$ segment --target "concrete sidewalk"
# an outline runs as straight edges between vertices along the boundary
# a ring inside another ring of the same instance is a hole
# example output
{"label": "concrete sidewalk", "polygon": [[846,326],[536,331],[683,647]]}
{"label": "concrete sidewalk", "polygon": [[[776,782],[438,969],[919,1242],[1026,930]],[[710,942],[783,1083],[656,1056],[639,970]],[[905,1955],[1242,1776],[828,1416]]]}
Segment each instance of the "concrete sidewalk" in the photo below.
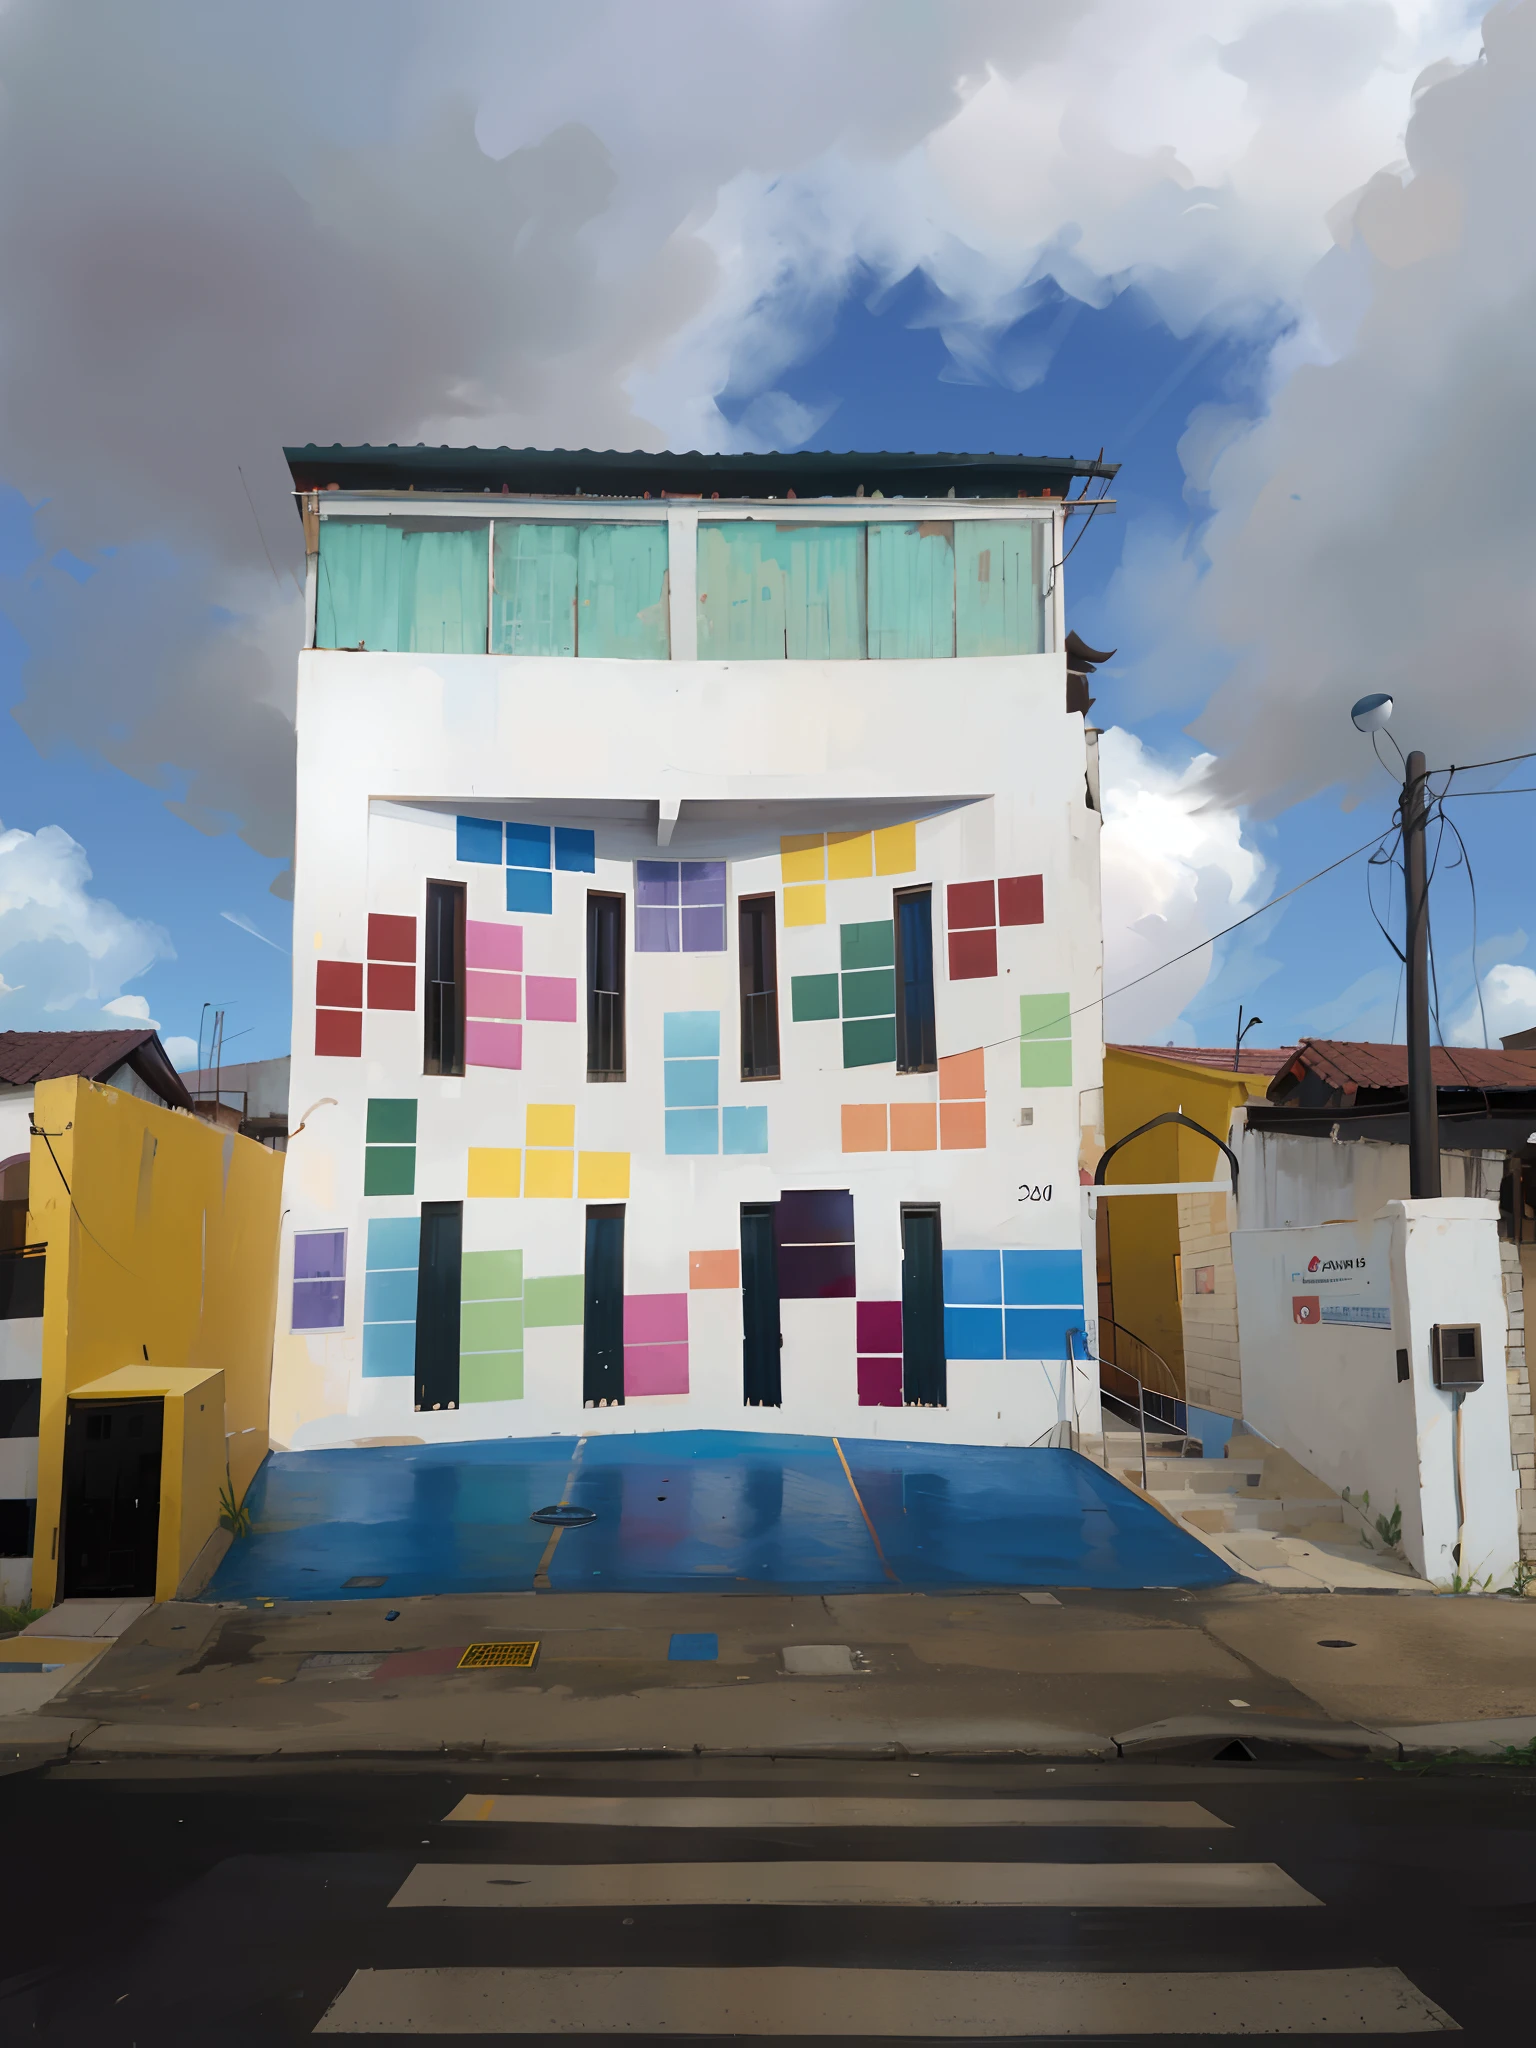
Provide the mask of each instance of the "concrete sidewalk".
{"label": "concrete sidewalk", "polygon": [[[147,1612],[35,1713],[0,1722],[0,1762],[60,1755],[242,1758],[701,1754],[784,1755],[1213,1756],[1235,1739],[1255,1755],[1283,1750],[1394,1757],[1417,1748],[1499,1747],[1536,1737],[1536,1603],[1505,1599],[1280,1593],[1242,1584],[1199,1591],[1016,1591],[962,1595],[499,1594],[322,1603],[165,1604]],[[466,1645],[517,1640],[539,1644],[533,1668],[458,1669]]]}

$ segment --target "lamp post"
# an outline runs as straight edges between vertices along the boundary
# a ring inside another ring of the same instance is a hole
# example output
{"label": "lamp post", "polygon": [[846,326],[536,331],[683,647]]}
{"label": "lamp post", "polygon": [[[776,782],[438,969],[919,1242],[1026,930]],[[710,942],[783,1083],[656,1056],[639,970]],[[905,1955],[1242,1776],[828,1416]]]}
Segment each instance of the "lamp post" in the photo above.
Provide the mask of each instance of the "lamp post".
{"label": "lamp post", "polygon": [[[1406,909],[1405,950],[1410,1169],[1410,1198],[1436,1199],[1442,1194],[1437,1092],[1432,1069],[1428,961],[1429,913],[1426,849],[1426,763],[1424,753],[1415,750],[1406,757],[1400,809],[1403,844]],[[1394,704],[1390,695],[1378,694],[1360,699],[1351,710],[1352,721],[1359,730],[1373,734],[1385,728]]]}

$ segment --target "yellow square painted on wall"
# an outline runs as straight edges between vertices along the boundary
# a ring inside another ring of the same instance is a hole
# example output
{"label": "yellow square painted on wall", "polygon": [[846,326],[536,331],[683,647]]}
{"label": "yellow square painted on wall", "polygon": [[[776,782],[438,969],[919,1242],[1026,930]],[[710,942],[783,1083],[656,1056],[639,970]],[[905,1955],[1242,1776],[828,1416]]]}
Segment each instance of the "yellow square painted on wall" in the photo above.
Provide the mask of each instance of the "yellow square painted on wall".
{"label": "yellow square painted on wall", "polygon": [[781,836],[781,857],[782,879],[785,885],[822,882],[826,875],[825,834]]}
{"label": "yellow square painted on wall", "polygon": [[526,1113],[526,1141],[529,1147],[574,1147],[575,1131],[575,1105],[529,1104]]}
{"label": "yellow square painted on wall", "polygon": [[866,878],[873,873],[871,836],[868,831],[833,833],[827,835],[827,877],[833,880]]}
{"label": "yellow square painted on wall", "polygon": [[521,1151],[515,1148],[471,1148],[468,1152],[467,1198],[518,1198],[520,1193]]}
{"label": "yellow square painted on wall", "polygon": [[784,922],[786,927],[825,925],[826,919],[826,888],[824,883],[784,889]]}
{"label": "yellow square painted on wall", "polygon": [[630,1153],[581,1151],[578,1156],[578,1196],[585,1200],[628,1200],[630,1191]]}
{"label": "yellow square painted on wall", "polygon": [[572,1196],[574,1153],[570,1151],[540,1151],[530,1150],[527,1155],[525,1189],[526,1199],[568,1199]]}
{"label": "yellow square painted on wall", "polygon": [[916,868],[916,823],[905,823],[877,830],[873,835],[875,874],[880,875],[913,873]]}

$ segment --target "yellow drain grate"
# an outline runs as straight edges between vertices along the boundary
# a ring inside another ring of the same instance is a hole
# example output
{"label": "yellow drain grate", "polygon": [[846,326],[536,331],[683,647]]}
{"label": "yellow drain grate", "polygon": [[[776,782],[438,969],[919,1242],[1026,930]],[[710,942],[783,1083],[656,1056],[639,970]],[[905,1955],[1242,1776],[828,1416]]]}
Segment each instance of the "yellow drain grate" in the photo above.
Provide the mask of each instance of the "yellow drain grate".
{"label": "yellow drain grate", "polygon": [[477,1643],[467,1646],[457,1666],[459,1670],[509,1667],[528,1668],[535,1664],[540,1644],[535,1641]]}

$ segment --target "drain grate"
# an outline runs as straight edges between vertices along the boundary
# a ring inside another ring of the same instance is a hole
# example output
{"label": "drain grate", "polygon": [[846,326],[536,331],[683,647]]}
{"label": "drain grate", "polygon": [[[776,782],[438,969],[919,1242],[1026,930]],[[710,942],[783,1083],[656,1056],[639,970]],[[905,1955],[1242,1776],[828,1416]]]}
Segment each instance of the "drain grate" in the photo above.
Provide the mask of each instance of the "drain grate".
{"label": "drain grate", "polygon": [[538,1641],[474,1643],[466,1647],[457,1666],[459,1670],[514,1667],[529,1668],[535,1664],[540,1646]]}

